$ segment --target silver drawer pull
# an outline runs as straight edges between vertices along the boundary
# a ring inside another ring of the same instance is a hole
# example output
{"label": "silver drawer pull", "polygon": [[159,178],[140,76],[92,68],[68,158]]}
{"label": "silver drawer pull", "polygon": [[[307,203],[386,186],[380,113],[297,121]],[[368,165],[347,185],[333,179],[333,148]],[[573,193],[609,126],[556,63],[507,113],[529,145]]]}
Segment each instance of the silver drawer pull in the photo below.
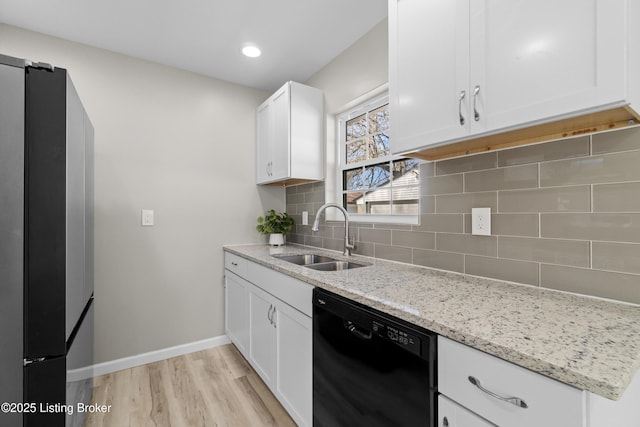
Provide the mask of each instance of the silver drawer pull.
{"label": "silver drawer pull", "polygon": [[529,408],[525,401],[519,398],[515,397],[504,397],[497,394],[488,390],[482,386],[479,380],[472,376],[468,377],[469,382],[485,393],[493,397],[502,401],[507,402],[519,407],[524,408]]}
{"label": "silver drawer pull", "polygon": [[239,265],[235,262],[231,262],[231,265],[236,266],[237,266]]}

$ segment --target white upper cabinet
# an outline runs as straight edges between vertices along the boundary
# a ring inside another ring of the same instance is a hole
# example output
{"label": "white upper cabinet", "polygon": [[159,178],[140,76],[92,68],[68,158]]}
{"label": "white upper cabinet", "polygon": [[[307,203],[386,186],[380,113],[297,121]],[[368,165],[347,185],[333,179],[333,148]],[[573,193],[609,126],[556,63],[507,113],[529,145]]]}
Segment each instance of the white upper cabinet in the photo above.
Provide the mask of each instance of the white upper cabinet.
{"label": "white upper cabinet", "polygon": [[323,94],[319,89],[293,82],[288,82],[257,108],[257,150],[256,175],[258,184],[274,184],[285,185],[324,179],[323,110]]}
{"label": "white upper cabinet", "polygon": [[[637,91],[631,78],[638,67],[638,54],[631,51],[640,32],[630,27],[638,22],[630,17],[638,14],[628,0],[512,0],[395,0],[390,2],[390,102],[395,124],[392,139],[392,152],[404,153],[603,111],[632,104]],[[544,128],[547,133],[561,133],[559,129]],[[607,125],[620,120],[612,116]]]}
{"label": "white upper cabinet", "polygon": [[[390,105],[394,123],[391,146],[393,152],[398,153],[432,143],[460,138],[468,134],[468,114],[467,110],[469,54],[468,35],[469,30],[468,19],[464,19],[468,12],[468,0],[399,0],[390,2],[389,22],[390,52]],[[458,96],[463,92],[464,97],[460,101],[464,122],[459,122],[458,107]]]}
{"label": "white upper cabinet", "polygon": [[273,110],[271,104],[268,100],[258,107],[256,115],[256,179],[258,184],[268,182],[270,178],[270,164],[272,155],[271,153],[273,141],[273,132],[271,125]]}
{"label": "white upper cabinet", "polygon": [[597,109],[626,102],[625,1],[616,0],[508,1],[485,0],[471,2],[470,19],[470,71],[469,90],[481,89],[476,97],[471,91],[470,114],[474,114],[474,97],[480,120],[470,120],[471,134],[592,109]]}

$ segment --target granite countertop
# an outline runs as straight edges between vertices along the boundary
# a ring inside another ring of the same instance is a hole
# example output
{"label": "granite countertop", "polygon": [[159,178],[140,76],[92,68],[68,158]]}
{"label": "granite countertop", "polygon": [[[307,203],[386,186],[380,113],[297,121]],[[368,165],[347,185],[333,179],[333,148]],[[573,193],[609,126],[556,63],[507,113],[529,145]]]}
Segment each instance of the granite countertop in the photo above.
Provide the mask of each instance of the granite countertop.
{"label": "granite countertop", "polygon": [[437,270],[360,256],[351,256],[350,260],[371,265],[367,267],[342,271],[323,272],[296,265],[272,256],[276,255],[310,253],[325,254],[334,258],[345,259],[338,252],[296,245],[273,248],[263,244],[224,246],[225,250],[306,282],[344,296],[433,331],[437,333],[575,387],[615,400],[620,397],[640,367],[640,306],[612,302],[539,288]]}

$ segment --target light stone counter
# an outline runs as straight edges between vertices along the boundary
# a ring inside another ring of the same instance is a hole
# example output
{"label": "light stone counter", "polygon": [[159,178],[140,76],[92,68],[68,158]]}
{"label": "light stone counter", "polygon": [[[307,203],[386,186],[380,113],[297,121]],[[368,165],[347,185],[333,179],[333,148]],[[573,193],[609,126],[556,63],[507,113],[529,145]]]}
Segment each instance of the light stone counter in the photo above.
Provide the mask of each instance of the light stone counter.
{"label": "light stone counter", "polygon": [[281,260],[271,255],[310,253],[325,254],[334,258],[345,259],[339,252],[295,245],[276,248],[257,244],[225,246],[225,250],[306,282],[344,296],[447,337],[573,386],[615,400],[620,397],[640,367],[640,306],[622,304],[534,287],[469,276],[365,257],[353,256],[349,260],[370,264],[366,267],[338,272],[321,272]]}

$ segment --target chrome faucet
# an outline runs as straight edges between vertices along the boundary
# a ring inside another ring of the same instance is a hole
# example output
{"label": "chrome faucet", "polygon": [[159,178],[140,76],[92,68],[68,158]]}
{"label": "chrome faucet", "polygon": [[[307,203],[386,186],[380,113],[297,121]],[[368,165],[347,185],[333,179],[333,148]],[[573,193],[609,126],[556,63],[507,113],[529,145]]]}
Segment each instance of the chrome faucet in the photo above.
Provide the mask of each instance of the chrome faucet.
{"label": "chrome faucet", "polygon": [[327,208],[334,207],[338,209],[343,213],[345,220],[345,227],[344,248],[343,255],[347,256],[351,256],[351,250],[355,248],[354,242],[349,240],[349,216],[347,210],[343,207],[337,204],[333,203],[327,203],[320,207],[317,213],[312,227],[312,231],[317,232],[319,229],[319,222],[321,213]]}

